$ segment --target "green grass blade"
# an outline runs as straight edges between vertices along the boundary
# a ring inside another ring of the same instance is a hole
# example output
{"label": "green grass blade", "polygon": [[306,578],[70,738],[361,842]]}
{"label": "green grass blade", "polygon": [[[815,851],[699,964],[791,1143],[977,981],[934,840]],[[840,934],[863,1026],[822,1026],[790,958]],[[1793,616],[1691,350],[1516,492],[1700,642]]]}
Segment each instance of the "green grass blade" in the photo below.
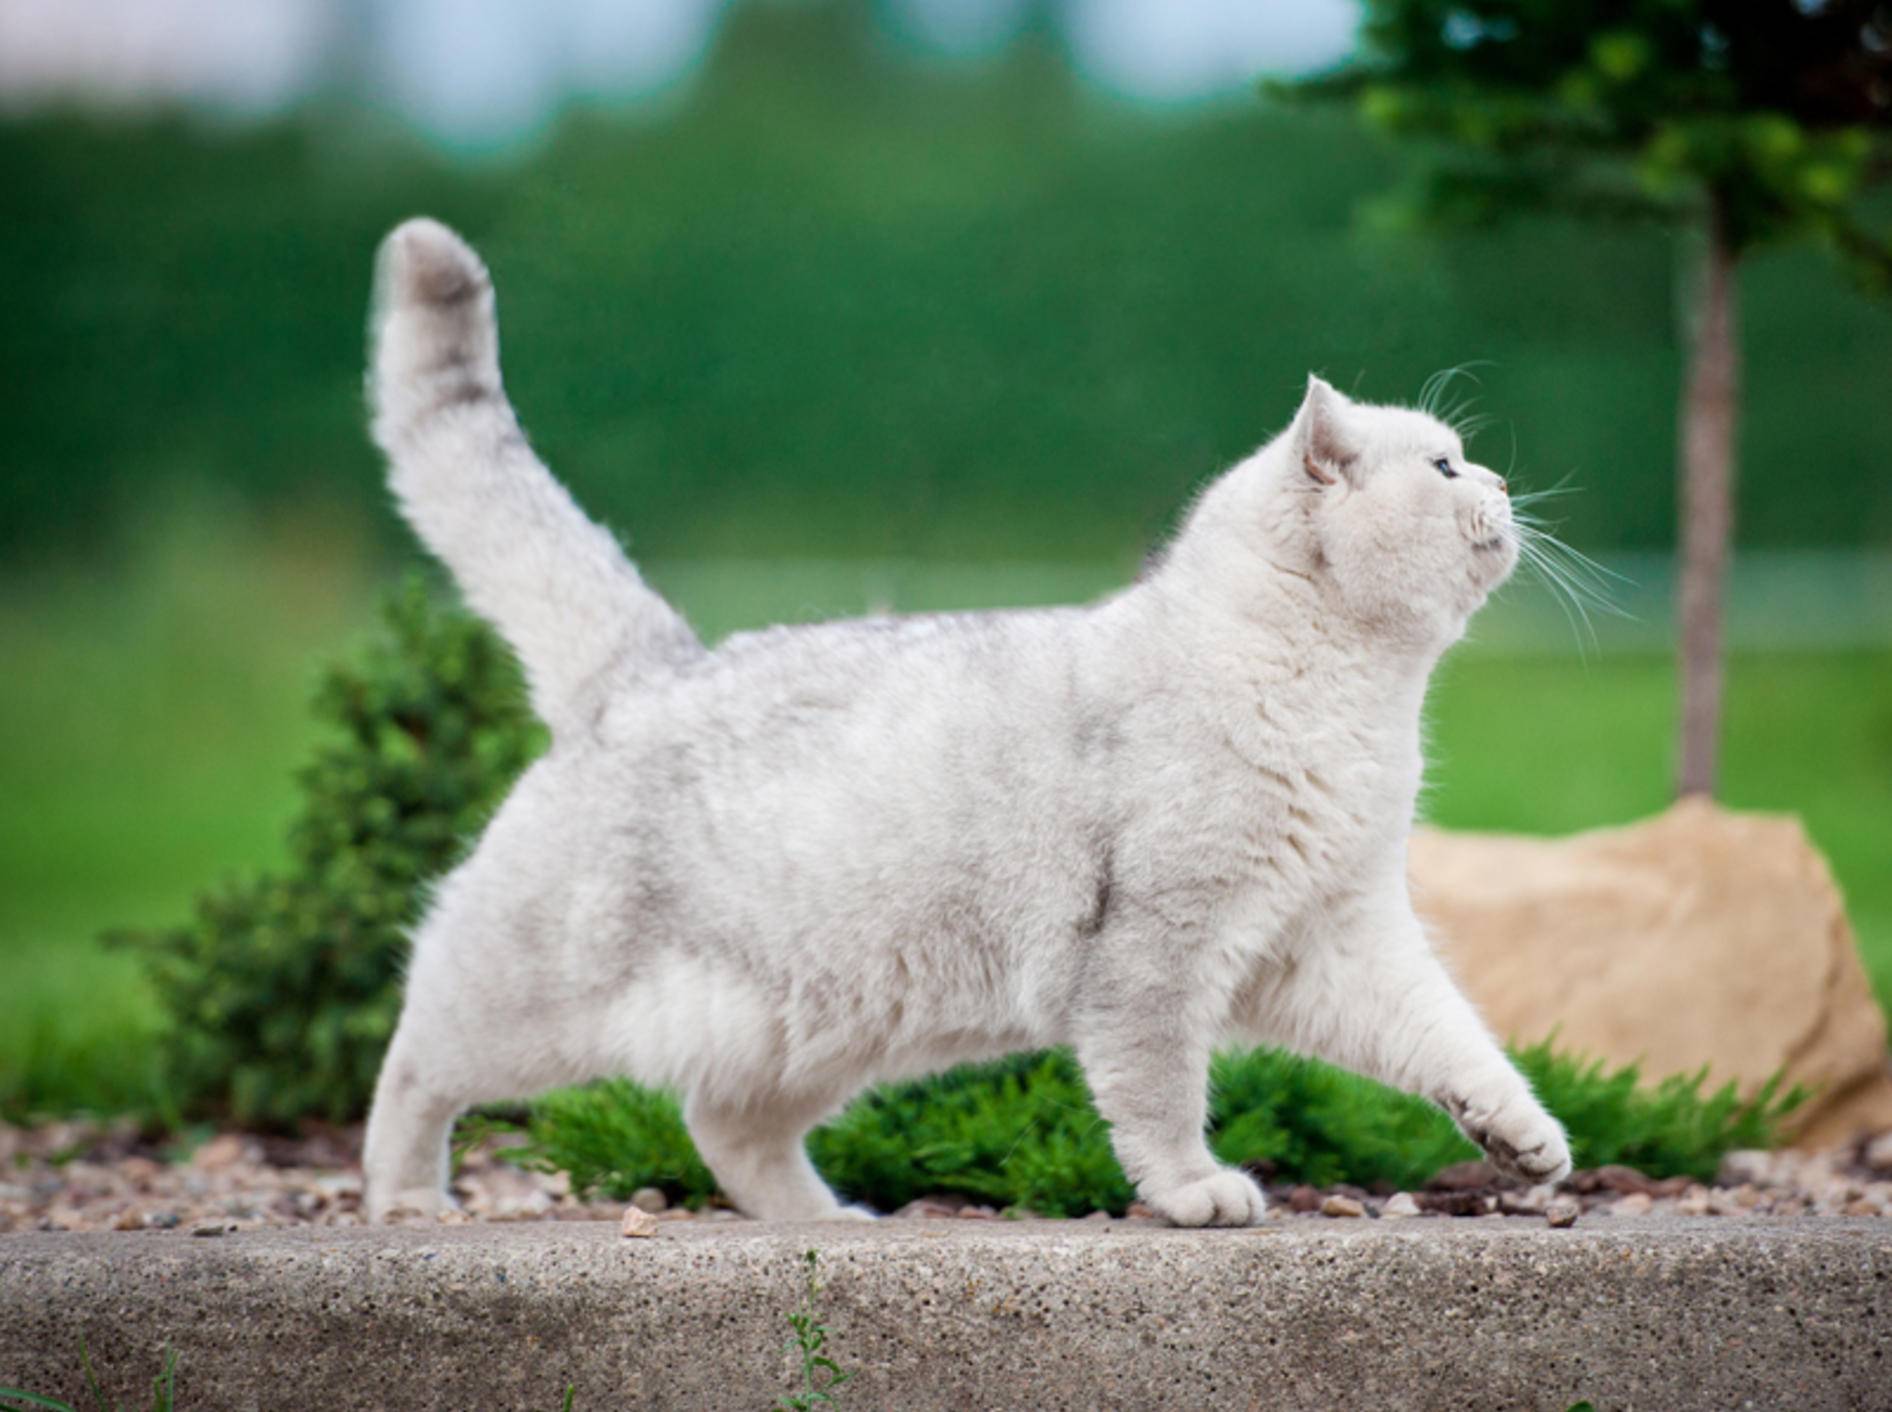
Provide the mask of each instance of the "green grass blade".
{"label": "green grass blade", "polygon": [[85,1339],[82,1335],[79,1340],[82,1365],[88,1387],[100,1412],[118,1412],[116,1406],[109,1403],[101,1386],[89,1355],[89,1348]]}
{"label": "green grass blade", "polygon": [[9,1404],[0,1408],[0,1412],[25,1412],[28,1408],[50,1409],[54,1412],[77,1412],[71,1405],[52,1398],[14,1388],[0,1388],[0,1399],[7,1399]]}
{"label": "green grass blade", "polygon": [[167,1346],[163,1368],[154,1380],[152,1412],[174,1412],[175,1402],[175,1373],[178,1356],[175,1350]]}

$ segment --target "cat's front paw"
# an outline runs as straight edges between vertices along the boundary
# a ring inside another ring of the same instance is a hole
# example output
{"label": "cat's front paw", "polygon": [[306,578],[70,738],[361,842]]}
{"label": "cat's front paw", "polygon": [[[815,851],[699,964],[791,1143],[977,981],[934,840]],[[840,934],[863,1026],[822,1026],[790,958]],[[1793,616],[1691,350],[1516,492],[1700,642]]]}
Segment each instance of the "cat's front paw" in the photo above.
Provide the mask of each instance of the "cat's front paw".
{"label": "cat's front paw", "polygon": [[1172,1224],[1183,1227],[1255,1225],[1264,1219],[1266,1198],[1259,1186],[1242,1172],[1223,1168],[1206,1177],[1162,1190],[1142,1192],[1143,1201]]}
{"label": "cat's front paw", "polygon": [[1562,1126],[1528,1093],[1497,1104],[1485,1105],[1456,1095],[1448,1095],[1443,1103],[1467,1137],[1482,1148],[1494,1168],[1502,1175],[1536,1184],[1557,1182],[1570,1175],[1571,1165],[1568,1143]]}

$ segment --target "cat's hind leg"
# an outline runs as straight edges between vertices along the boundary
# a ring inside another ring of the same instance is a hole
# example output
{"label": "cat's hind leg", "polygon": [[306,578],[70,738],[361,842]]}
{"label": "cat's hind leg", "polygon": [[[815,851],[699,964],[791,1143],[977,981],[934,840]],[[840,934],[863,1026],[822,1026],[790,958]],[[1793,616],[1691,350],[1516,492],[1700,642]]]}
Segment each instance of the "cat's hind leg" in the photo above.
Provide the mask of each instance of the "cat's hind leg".
{"label": "cat's hind leg", "polygon": [[590,1071],[564,1063],[534,1034],[531,1018],[472,1001],[445,1009],[428,1000],[405,1011],[380,1072],[366,1132],[363,1157],[367,1215],[378,1222],[399,1207],[431,1216],[453,1204],[448,1193],[450,1133],[457,1115],[481,1103],[527,1097],[553,1087],[594,1077]]}
{"label": "cat's hind leg", "polygon": [[448,1147],[451,1128],[457,1115],[471,1101],[435,1055],[428,1054],[414,1027],[402,1024],[379,1073],[366,1135],[363,1158],[368,1219],[379,1223],[400,1208],[428,1217],[450,1204],[446,1189],[449,1175]]}
{"label": "cat's hind leg", "polygon": [[448,1205],[448,1142],[457,1114],[480,1103],[526,1097],[560,1084],[584,1081],[601,1071],[589,1056],[574,1050],[546,982],[517,958],[535,954],[525,939],[538,935],[530,914],[510,911],[478,884],[504,871],[490,839],[442,888],[436,904],[418,931],[400,1020],[380,1071],[367,1128],[363,1158],[368,1216],[378,1222],[400,1206],[431,1215]]}
{"label": "cat's hind leg", "polygon": [[686,1106],[686,1123],[700,1156],[711,1170],[724,1194],[746,1215],[763,1220],[813,1220],[870,1218],[861,1208],[843,1205],[816,1172],[805,1148],[805,1134],[833,1105],[760,1100],[736,1105],[693,1096]]}

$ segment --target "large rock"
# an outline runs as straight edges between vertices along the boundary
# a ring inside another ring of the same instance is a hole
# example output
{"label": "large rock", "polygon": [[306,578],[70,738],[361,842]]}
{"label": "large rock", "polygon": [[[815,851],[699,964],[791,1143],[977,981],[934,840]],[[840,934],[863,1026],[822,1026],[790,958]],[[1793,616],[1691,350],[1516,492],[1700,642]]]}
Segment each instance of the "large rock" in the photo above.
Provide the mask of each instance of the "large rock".
{"label": "large rock", "polygon": [[1498,1034],[1529,1043],[1557,1031],[1558,1046],[1618,1063],[1638,1061],[1649,1079],[1708,1066],[1712,1082],[1734,1079],[1750,1087],[1778,1070],[1817,1091],[1791,1122],[1797,1140],[1810,1146],[1846,1140],[1861,1131],[1892,1127],[1892,1070],[1888,1070],[1885,1022],[1865,976],[1834,879],[1796,818],[1727,812],[1705,801],[1685,800],[1650,821],[1558,839],[1421,831],[1414,839],[1410,864],[1415,896],[1455,971]]}

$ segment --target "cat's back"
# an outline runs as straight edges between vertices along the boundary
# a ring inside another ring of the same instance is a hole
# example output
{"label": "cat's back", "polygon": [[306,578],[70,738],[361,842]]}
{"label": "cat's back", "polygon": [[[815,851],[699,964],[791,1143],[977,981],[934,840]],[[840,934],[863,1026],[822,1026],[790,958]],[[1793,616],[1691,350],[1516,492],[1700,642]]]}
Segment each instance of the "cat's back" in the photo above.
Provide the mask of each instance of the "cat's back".
{"label": "cat's back", "polygon": [[634,748],[640,740],[689,738],[702,750],[786,752],[905,740],[932,733],[964,737],[986,726],[1025,726],[1051,709],[1057,684],[1083,630],[1085,609],[1058,609],[892,616],[768,628],[734,635],[705,657],[617,702],[603,734],[608,745]]}

